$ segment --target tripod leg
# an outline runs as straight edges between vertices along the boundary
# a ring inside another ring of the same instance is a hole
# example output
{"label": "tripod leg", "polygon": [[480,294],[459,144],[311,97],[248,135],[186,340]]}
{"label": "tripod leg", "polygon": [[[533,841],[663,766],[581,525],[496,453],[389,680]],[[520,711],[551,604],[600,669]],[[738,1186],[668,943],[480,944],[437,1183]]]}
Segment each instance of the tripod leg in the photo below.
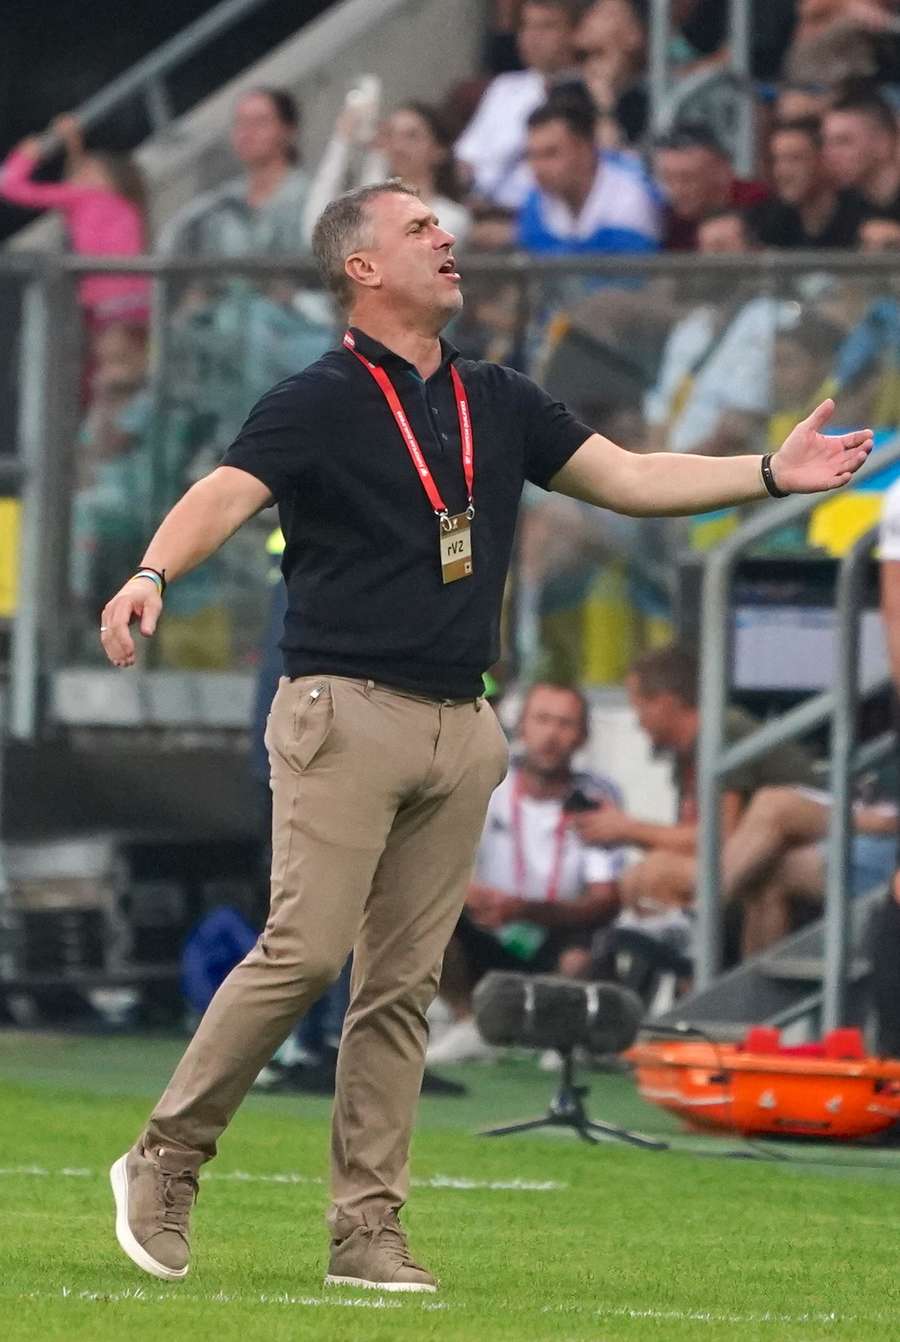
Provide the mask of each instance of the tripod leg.
{"label": "tripod leg", "polygon": [[542,1129],[546,1127],[556,1126],[555,1121],[547,1116],[543,1118],[515,1123],[510,1125],[484,1130],[478,1135],[497,1136]]}
{"label": "tripod leg", "polygon": [[668,1142],[655,1140],[616,1126],[593,1120],[587,1120],[587,1127],[595,1132],[638,1147],[643,1149],[662,1150],[670,1150]]}

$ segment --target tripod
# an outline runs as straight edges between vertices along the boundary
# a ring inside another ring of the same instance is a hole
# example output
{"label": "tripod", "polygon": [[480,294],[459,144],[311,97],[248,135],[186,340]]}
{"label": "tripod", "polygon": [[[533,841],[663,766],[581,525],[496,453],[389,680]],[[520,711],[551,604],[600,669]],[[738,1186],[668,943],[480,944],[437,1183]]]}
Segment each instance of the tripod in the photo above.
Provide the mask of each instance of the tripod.
{"label": "tripod", "polygon": [[544,1117],[485,1130],[480,1135],[500,1136],[552,1127],[566,1127],[574,1129],[582,1139],[590,1143],[597,1143],[603,1138],[621,1141],[644,1149],[669,1150],[668,1143],[654,1140],[620,1127],[593,1120],[588,1117],[584,1103],[589,1087],[574,1084],[575,1063],[572,1049],[562,1050],[563,1066],[559,1086]]}

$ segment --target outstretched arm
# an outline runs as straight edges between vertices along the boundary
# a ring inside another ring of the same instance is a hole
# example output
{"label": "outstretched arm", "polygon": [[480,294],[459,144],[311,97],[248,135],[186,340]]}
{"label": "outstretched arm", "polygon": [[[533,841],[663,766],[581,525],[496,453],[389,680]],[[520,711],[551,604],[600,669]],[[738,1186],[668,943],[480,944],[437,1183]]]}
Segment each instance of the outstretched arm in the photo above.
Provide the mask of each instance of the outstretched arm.
{"label": "outstretched arm", "polygon": [[[552,490],[632,516],[667,516],[690,515],[765,498],[767,494],[762,480],[759,455],[715,458],[685,454],[657,453],[645,455],[627,452],[599,434],[594,434],[581,446],[549,483]],[[814,493],[844,486],[864,463],[872,447],[872,432],[865,429],[833,437],[821,433],[834,411],[834,402],[827,399],[792,431],[771,464],[778,488],[788,493]]]}
{"label": "outstretched arm", "polygon": [[[191,487],[166,516],[146,550],[142,564],[165,573],[170,582],[196,567],[212,554],[247,520],[273,501],[267,487],[248,472],[230,466],[221,466]],[[142,635],[149,637],[154,633],[162,608],[162,599],[154,582],[144,578],[131,578],[105,606],[101,619],[101,640],[108,659],[117,667],[132,666],[135,660],[134,643],[129,625],[138,618]]]}

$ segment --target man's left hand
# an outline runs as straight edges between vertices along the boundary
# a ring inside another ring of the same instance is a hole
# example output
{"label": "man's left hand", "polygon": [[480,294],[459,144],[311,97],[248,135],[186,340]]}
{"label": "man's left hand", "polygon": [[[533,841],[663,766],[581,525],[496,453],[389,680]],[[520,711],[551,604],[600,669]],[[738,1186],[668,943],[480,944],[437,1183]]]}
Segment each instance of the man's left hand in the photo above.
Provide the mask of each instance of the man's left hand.
{"label": "man's left hand", "polygon": [[595,810],[577,813],[572,820],[572,824],[582,841],[588,844],[603,846],[614,846],[629,843],[630,818],[623,810],[611,805],[605,805]]}
{"label": "man's left hand", "polygon": [[840,435],[826,435],[821,432],[833,414],[834,402],[829,399],[824,401],[794,428],[771,463],[777,487],[787,493],[813,493],[838,488],[848,483],[852,476],[865,462],[872,448],[873,439],[872,430],[864,429]]}

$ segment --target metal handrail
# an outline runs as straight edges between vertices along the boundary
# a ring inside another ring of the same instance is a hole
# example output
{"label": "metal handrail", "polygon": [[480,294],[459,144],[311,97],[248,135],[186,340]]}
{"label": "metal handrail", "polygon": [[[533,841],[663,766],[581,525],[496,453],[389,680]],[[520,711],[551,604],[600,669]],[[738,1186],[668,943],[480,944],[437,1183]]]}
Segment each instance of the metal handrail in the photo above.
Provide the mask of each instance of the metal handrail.
{"label": "metal handrail", "polygon": [[[721,903],[719,895],[721,834],[721,799],[723,778],[735,768],[763,756],[775,746],[802,736],[829,719],[843,735],[840,745],[840,765],[851,776],[871,762],[871,756],[855,750],[855,728],[848,720],[855,715],[859,697],[858,672],[858,623],[860,615],[856,598],[864,556],[870,552],[875,538],[870,532],[855,545],[840,564],[836,600],[840,639],[854,645],[849,650],[841,644],[833,689],[819,693],[727,749],[723,740],[731,662],[730,594],[735,567],[741,556],[766,535],[809,515],[821,501],[821,495],[809,495],[767,505],[707,556],[703,588],[703,623],[701,635],[700,732],[698,755],[698,807],[699,811],[696,974],[698,987],[708,987],[719,971],[721,959]],[[878,450],[857,475],[859,484],[900,462],[900,440]],[[842,783],[833,817],[834,827],[848,826]],[[828,878],[834,882],[832,901],[844,898],[836,884],[846,873],[841,865]],[[841,864],[846,836],[834,839],[833,854]],[[833,915],[832,937],[846,941],[846,923],[842,935],[837,914]],[[887,677],[865,687],[868,694],[885,685]],[[832,1009],[836,1004],[834,981],[830,981]],[[879,750],[885,749],[884,739],[878,740]]]}
{"label": "metal handrail", "polygon": [[[818,274],[855,275],[897,279],[896,254],[855,253],[849,250],[796,252],[786,249],[758,251],[744,255],[673,253],[622,255],[537,255],[523,251],[488,254],[461,252],[465,274],[533,279],[557,274],[614,279],[650,279],[655,277],[706,276],[747,281],[748,285],[778,277]],[[148,255],[131,257],[89,257],[72,254],[22,250],[0,253],[0,274],[25,275],[47,269],[75,276],[90,274],[144,274],[155,276],[195,274],[206,277],[221,274],[261,277],[317,273],[311,257],[205,257]]]}
{"label": "metal handrail", "polygon": [[[88,129],[136,95],[143,95],[153,131],[163,130],[173,119],[163,81],[172,70],[196,53],[205,45],[266,4],[270,0],[220,0],[219,4],[178,32],[74,109],[74,114],[83,128]],[[50,132],[45,138],[43,148],[49,150],[58,139]]]}

